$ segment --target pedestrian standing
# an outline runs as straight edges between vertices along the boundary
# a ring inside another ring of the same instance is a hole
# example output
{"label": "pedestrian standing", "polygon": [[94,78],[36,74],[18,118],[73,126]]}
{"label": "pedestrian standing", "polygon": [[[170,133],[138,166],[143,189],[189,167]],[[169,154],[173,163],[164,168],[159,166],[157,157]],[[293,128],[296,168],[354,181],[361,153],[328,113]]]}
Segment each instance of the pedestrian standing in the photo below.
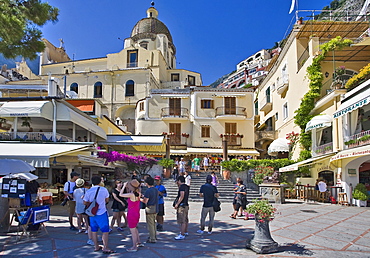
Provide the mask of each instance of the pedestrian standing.
{"label": "pedestrian standing", "polygon": [[212,228],[213,230],[215,212],[213,208],[213,204],[214,198],[218,198],[219,196],[217,188],[211,184],[212,182],[212,177],[211,175],[207,175],[206,180],[206,184],[202,185],[200,189],[200,197],[204,198],[201,214],[200,223],[200,228],[197,232],[198,234],[202,234],[204,233],[205,225],[205,220],[207,216],[209,214],[208,234],[212,234]]}
{"label": "pedestrian standing", "polygon": [[[104,254],[116,253],[108,247],[109,231],[109,222],[107,209],[105,204],[109,202],[109,194],[108,190],[104,187],[99,186],[102,180],[101,176],[93,176],[92,181],[93,187],[88,190],[85,195],[83,199],[85,205],[91,204],[95,199],[97,204],[99,205],[97,212],[95,216],[90,216],[89,218],[90,226],[92,234],[92,238],[94,242],[95,249],[93,250],[96,252],[102,250]],[[99,229],[102,233],[103,247],[99,246],[97,237],[97,233]]]}
{"label": "pedestrian standing", "polygon": [[145,182],[148,188],[145,193],[143,199],[141,199],[142,202],[146,204],[145,212],[146,214],[146,220],[147,226],[149,233],[149,237],[147,241],[147,243],[156,243],[156,218],[158,211],[158,200],[159,195],[158,190],[154,185],[154,179],[150,176],[148,176],[145,180]]}
{"label": "pedestrian standing", "polygon": [[200,176],[200,167],[201,159],[196,155],[197,156],[193,159],[194,167],[194,171],[195,171],[197,176]]}
{"label": "pedestrian standing", "polygon": [[[127,202],[125,198],[119,196],[120,192],[122,188],[123,184],[121,180],[116,180],[115,183],[115,187],[112,192],[113,202],[112,204],[113,216],[111,223],[111,227],[110,232],[113,228],[116,221],[117,225],[117,230],[119,231],[123,231],[123,228],[127,226],[127,220],[126,216],[125,211],[127,208]],[[121,227],[121,220],[122,216],[124,218],[125,222],[123,227]]]}
{"label": "pedestrian standing", "polygon": [[[235,190],[235,198],[234,196],[235,204],[234,212],[230,217],[235,220],[238,213],[238,212],[241,208],[241,211],[246,209],[247,201],[247,189],[245,185],[243,184],[243,180],[239,179],[237,182],[237,186],[238,185],[236,192]],[[239,216],[243,216],[241,213]]]}
{"label": "pedestrian standing", "polygon": [[156,186],[155,186],[158,190],[159,195],[158,202],[158,211],[156,219],[157,221],[157,230],[159,231],[163,231],[164,217],[165,214],[164,209],[164,197],[168,196],[167,195],[166,189],[161,183],[161,177],[159,176],[155,176],[155,180]]}
{"label": "pedestrian standing", "polygon": [[208,171],[209,161],[208,155],[204,157],[203,160],[203,168],[206,173]]}
{"label": "pedestrian standing", "polygon": [[[79,234],[85,232],[82,228],[82,224],[85,223],[86,227],[85,233],[86,232],[88,232],[88,225],[89,225],[88,221],[88,217],[85,212],[85,206],[83,203],[83,198],[87,190],[84,188],[85,182],[83,179],[80,178],[76,180],[76,188],[74,191],[73,195],[76,202],[76,206],[75,210],[77,217],[77,222],[78,232],[75,234]],[[91,239],[91,237],[88,238]]]}
{"label": "pedestrian standing", "polygon": [[183,175],[185,173],[186,169],[186,163],[184,159],[185,158],[181,158],[179,164],[179,169],[180,175]]}
{"label": "pedestrian standing", "polygon": [[[65,183],[64,188],[64,193],[69,209],[69,216],[70,230],[77,230],[73,223],[73,217],[75,213],[76,203],[73,197],[73,193],[76,187],[76,180],[79,178],[80,174],[74,171],[72,171],[70,175],[71,179],[67,182]],[[62,206],[64,202],[65,203],[64,201],[62,204]]]}
{"label": "pedestrian standing", "polygon": [[211,174],[212,180],[211,184],[216,187],[217,187],[219,182],[217,177],[215,173],[215,172],[212,171]]}
{"label": "pedestrian standing", "polygon": [[189,221],[188,217],[189,207],[188,203],[189,191],[189,186],[185,184],[185,179],[183,176],[179,176],[177,180],[178,188],[179,186],[178,194],[176,199],[177,201],[174,206],[174,207],[177,211],[177,223],[179,224],[180,228],[180,234],[174,238],[176,239],[174,240],[181,240],[185,239],[185,236],[188,235],[188,225]]}
{"label": "pedestrian standing", "polygon": [[[140,189],[140,183],[135,179],[128,182],[124,183],[120,193],[120,197],[126,197],[128,202],[127,222],[130,229],[133,245],[131,248],[125,249],[129,252],[136,252],[138,247],[142,247],[144,245],[140,241],[140,239],[137,227],[140,217],[140,194],[141,196]],[[128,193],[124,193],[125,189],[127,189]]]}
{"label": "pedestrian standing", "polygon": [[189,186],[190,188],[192,178],[191,177],[188,171],[185,171],[185,177],[184,175],[185,179],[185,184]]}

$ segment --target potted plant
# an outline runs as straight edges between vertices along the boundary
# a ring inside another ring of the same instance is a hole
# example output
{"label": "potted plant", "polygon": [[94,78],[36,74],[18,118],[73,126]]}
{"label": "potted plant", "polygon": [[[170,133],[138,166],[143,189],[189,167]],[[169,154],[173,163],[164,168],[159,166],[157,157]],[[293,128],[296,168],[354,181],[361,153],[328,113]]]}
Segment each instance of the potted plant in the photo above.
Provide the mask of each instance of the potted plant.
{"label": "potted plant", "polygon": [[269,227],[269,223],[274,217],[276,210],[271,204],[269,204],[268,200],[254,200],[254,203],[247,206],[246,211],[249,213],[254,214],[255,218],[255,231],[253,239],[246,241],[246,247],[252,250],[257,253],[270,253],[278,251],[278,243],[273,240],[271,236]]}
{"label": "potted plant", "polygon": [[368,198],[368,195],[367,190],[364,184],[360,183],[358,183],[354,189],[352,195],[352,196],[355,200],[355,202],[356,206],[361,207],[366,207]]}
{"label": "potted plant", "polygon": [[175,164],[174,160],[168,158],[164,158],[158,161],[158,165],[159,165],[163,166],[164,170],[164,174],[165,178],[169,178],[171,173],[171,169]]}

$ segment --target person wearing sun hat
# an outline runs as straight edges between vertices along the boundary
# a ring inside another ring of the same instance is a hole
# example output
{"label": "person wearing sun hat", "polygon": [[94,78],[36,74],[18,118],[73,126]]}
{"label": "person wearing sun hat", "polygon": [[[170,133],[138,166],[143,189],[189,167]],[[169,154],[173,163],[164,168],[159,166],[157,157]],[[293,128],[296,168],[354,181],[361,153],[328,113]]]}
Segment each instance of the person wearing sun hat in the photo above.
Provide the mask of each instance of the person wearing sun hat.
{"label": "person wearing sun hat", "polygon": [[166,189],[161,183],[161,177],[157,175],[157,176],[154,177],[156,185],[155,186],[158,190],[159,195],[158,200],[158,212],[156,217],[157,223],[157,230],[159,231],[163,231],[164,217],[165,213],[164,210],[164,197],[168,196],[167,195]]}
{"label": "person wearing sun hat", "polygon": [[[126,218],[127,218],[127,223],[131,233],[133,245],[131,248],[125,249],[129,252],[136,252],[138,247],[142,247],[144,245],[140,241],[139,233],[137,227],[140,217],[140,195],[141,197],[140,188],[140,183],[135,179],[128,182],[125,182],[120,192],[119,197],[126,197],[128,205],[128,210]],[[126,188],[128,193],[124,193]]]}

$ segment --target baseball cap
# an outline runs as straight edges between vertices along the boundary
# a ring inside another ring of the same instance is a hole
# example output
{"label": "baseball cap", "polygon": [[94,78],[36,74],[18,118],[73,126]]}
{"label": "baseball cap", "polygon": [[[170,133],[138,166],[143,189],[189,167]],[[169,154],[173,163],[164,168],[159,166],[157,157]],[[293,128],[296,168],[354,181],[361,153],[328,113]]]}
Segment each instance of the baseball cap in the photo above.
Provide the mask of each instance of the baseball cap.
{"label": "baseball cap", "polygon": [[153,179],[157,180],[161,180],[161,177],[159,176],[155,176],[155,178]]}
{"label": "baseball cap", "polygon": [[72,171],[70,175],[71,177],[72,178],[76,176],[80,176],[80,174],[74,171],[73,172]]}

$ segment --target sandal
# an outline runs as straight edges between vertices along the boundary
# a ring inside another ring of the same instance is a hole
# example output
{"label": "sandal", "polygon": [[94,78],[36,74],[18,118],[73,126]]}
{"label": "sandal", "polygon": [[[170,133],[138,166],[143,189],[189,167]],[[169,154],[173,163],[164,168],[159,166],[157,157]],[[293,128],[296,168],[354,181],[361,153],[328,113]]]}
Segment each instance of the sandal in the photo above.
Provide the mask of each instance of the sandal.
{"label": "sandal", "polygon": [[102,245],[101,247],[100,245],[99,248],[94,250],[94,252],[97,252],[103,249]]}
{"label": "sandal", "polygon": [[236,219],[236,217],[234,216],[229,216],[231,217],[229,218]]}
{"label": "sandal", "polygon": [[139,251],[136,249],[130,248],[125,250],[128,252],[135,252]]}
{"label": "sandal", "polygon": [[112,250],[103,250],[103,254],[109,254],[116,253],[116,251]]}

